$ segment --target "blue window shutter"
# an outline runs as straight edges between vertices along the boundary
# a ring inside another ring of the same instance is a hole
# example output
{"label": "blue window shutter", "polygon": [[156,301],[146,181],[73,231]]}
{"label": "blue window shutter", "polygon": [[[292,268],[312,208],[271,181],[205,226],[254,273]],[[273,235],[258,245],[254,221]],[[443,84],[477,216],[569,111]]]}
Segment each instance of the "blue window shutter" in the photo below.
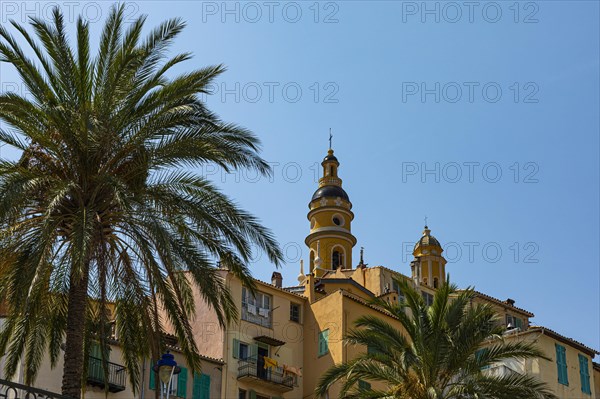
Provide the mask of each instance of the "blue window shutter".
{"label": "blue window shutter", "polygon": [[371,388],[371,384],[366,382],[362,380],[360,380],[359,379],[358,384],[359,389],[364,390],[370,390]]}
{"label": "blue window shutter", "polygon": [[586,394],[591,394],[590,378],[589,374],[588,361],[587,357],[579,353],[579,362],[580,372],[581,388],[582,392]]}
{"label": "blue window shutter", "polygon": [[187,368],[183,367],[181,367],[181,371],[178,375],[177,394],[177,396],[182,398],[186,398],[187,394]]}
{"label": "blue window shutter", "polygon": [[[150,367],[149,385],[149,389],[155,390],[156,388],[156,372]],[[152,367],[152,364],[151,365]]]}
{"label": "blue window shutter", "polygon": [[555,343],[556,351],[557,364],[558,376],[558,382],[564,385],[568,385],[568,373],[566,361],[566,350],[564,346]]}

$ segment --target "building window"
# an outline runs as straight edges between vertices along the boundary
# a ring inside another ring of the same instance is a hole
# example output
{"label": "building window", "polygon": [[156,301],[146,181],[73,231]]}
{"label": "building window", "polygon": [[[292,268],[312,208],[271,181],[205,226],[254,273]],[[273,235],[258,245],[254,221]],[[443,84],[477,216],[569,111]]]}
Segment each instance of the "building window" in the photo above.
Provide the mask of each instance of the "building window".
{"label": "building window", "polygon": [[581,384],[581,391],[586,394],[591,395],[590,376],[589,371],[589,367],[588,358],[584,355],[580,354],[578,355],[579,359],[580,376]]}
{"label": "building window", "polygon": [[238,399],[247,399],[247,392],[244,390],[243,389],[239,389],[238,392]]}
{"label": "building window", "polygon": [[[181,372],[172,381],[171,390],[169,391],[169,395],[175,397],[186,398],[187,392],[187,370],[185,367],[181,367]],[[157,374],[154,370],[150,369],[149,385],[149,389],[154,390],[160,390],[166,392],[166,388],[162,388],[160,380]]]}
{"label": "building window", "polygon": [[432,305],[434,300],[434,296],[431,294],[426,292],[422,292],[422,296],[426,306],[430,306]]}
{"label": "building window", "polygon": [[242,287],[242,320],[257,324],[267,328],[271,328],[272,322],[271,304],[272,300],[271,296],[257,291],[254,296],[250,292],[246,287]]}
{"label": "building window", "polygon": [[403,292],[401,290],[397,281],[393,280],[392,283],[392,287],[394,291],[398,294],[398,302],[403,302],[405,299]]}
{"label": "building window", "polygon": [[239,342],[241,343],[239,345],[239,350],[238,354],[239,358],[240,359],[244,360],[248,358],[249,353],[248,348],[248,344]]}
{"label": "building window", "polygon": [[243,360],[248,360],[248,359],[256,361],[257,354],[258,348],[256,344],[249,344],[238,340],[234,338],[233,341],[233,347],[232,354],[233,358]]}
{"label": "building window", "polygon": [[433,281],[433,285],[435,289],[436,288],[437,290],[438,286],[438,279],[436,276]]}
{"label": "building window", "polygon": [[324,330],[319,333],[318,344],[319,344],[318,349],[319,349],[318,354],[319,356],[323,356],[329,352],[328,344],[329,330],[327,329],[325,330]]}
{"label": "building window", "polygon": [[520,318],[507,314],[506,317],[506,327],[509,329],[513,328],[517,328],[522,331],[523,329],[523,320]]}
{"label": "building window", "polygon": [[556,351],[556,358],[558,377],[558,382],[563,385],[568,385],[568,374],[566,358],[566,350],[564,346],[555,343]]}
{"label": "building window", "polygon": [[301,322],[301,315],[300,317],[301,309],[301,305],[295,303],[291,303],[290,306],[290,320],[299,323]]}
{"label": "building window", "polygon": [[371,388],[371,384],[362,380],[359,380],[358,382],[358,386],[360,390],[370,390]]}

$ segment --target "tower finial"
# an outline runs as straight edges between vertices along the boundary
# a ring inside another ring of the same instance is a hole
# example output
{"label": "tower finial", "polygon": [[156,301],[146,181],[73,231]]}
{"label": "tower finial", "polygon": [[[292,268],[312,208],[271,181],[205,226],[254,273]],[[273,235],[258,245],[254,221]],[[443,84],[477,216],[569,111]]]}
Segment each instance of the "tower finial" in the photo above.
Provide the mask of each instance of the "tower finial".
{"label": "tower finial", "polygon": [[297,277],[298,282],[302,285],[306,277],[304,273],[304,262],[302,258],[300,261],[300,272],[298,276]]}
{"label": "tower finial", "polygon": [[329,128],[329,149],[332,149],[332,140],[333,134],[332,136],[331,128]]}
{"label": "tower finial", "polygon": [[426,230],[428,227],[428,222],[427,224],[428,217],[426,216],[424,217],[425,225]]}

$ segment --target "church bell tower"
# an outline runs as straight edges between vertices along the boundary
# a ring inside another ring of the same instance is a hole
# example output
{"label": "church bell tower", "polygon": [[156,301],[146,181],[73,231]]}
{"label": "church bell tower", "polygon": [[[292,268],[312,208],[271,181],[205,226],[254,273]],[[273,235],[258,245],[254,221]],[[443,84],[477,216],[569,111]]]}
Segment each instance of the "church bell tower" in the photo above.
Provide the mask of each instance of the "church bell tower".
{"label": "church bell tower", "polygon": [[415,244],[413,252],[414,260],[411,264],[413,282],[414,280],[417,285],[427,286],[436,289],[446,282],[446,273],[445,269],[446,261],[442,255],[443,249],[440,243],[435,237],[431,235],[431,231],[426,224],[420,240]]}
{"label": "church bell tower", "polygon": [[325,271],[339,269],[352,269],[352,249],[357,241],[351,232],[351,225],[354,215],[351,210],[352,206],[347,193],[342,187],[342,181],[338,175],[339,161],[334,155],[334,151],[330,148],[322,163],[322,176],[319,180],[319,186],[313,195],[309,205],[309,211],[307,217],[310,222],[310,232],[304,241],[309,248],[309,271],[319,278]]}

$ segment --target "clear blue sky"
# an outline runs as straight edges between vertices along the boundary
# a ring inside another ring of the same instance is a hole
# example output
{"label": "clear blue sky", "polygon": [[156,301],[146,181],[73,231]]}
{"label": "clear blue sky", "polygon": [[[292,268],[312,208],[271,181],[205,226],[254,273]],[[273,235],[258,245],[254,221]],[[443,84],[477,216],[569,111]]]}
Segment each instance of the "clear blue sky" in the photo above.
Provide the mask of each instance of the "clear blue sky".
{"label": "clear blue sky", "polygon": [[[329,127],[333,130],[335,151],[341,163],[340,173],[356,214],[352,231],[359,241],[353,254],[356,264],[360,245],[365,247],[365,261],[371,265],[383,265],[409,275],[410,247],[421,235],[425,214],[433,233],[446,248],[447,270],[459,286],[470,286],[500,299],[514,298],[517,305],[537,314],[533,321],[600,349],[599,168],[599,8],[597,1],[475,2],[469,7],[462,2],[343,1],[335,2],[261,2],[140,1],[129,4],[129,15],[149,14],[148,27],[169,17],[182,16],[189,24],[175,46],[178,51],[192,51],[196,57],[181,70],[221,63],[229,68],[217,83],[215,95],[207,99],[209,106],[225,119],[250,128],[262,138],[265,158],[276,165],[273,179],[257,178],[251,174],[227,175],[209,168],[202,172],[222,183],[222,189],[271,228],[287,251],[288,263],[281,269],[286,285],[295,285],[301,258],[308,259],[303,241],[308,232],[307,205],[316,186],[315,167],[326,153]],[[3,2],[1,17],[21,19],[32,14],[47,16],[50,10],[42,3]],[[255,277],[268,281],[274,268],[262,255],[251,265]],[[93,19],[106,11],[105,7],[69,5],[71,13],[82,12]],[[13,72],[3,67],[1,80],[4,89],[15,81]]]}

